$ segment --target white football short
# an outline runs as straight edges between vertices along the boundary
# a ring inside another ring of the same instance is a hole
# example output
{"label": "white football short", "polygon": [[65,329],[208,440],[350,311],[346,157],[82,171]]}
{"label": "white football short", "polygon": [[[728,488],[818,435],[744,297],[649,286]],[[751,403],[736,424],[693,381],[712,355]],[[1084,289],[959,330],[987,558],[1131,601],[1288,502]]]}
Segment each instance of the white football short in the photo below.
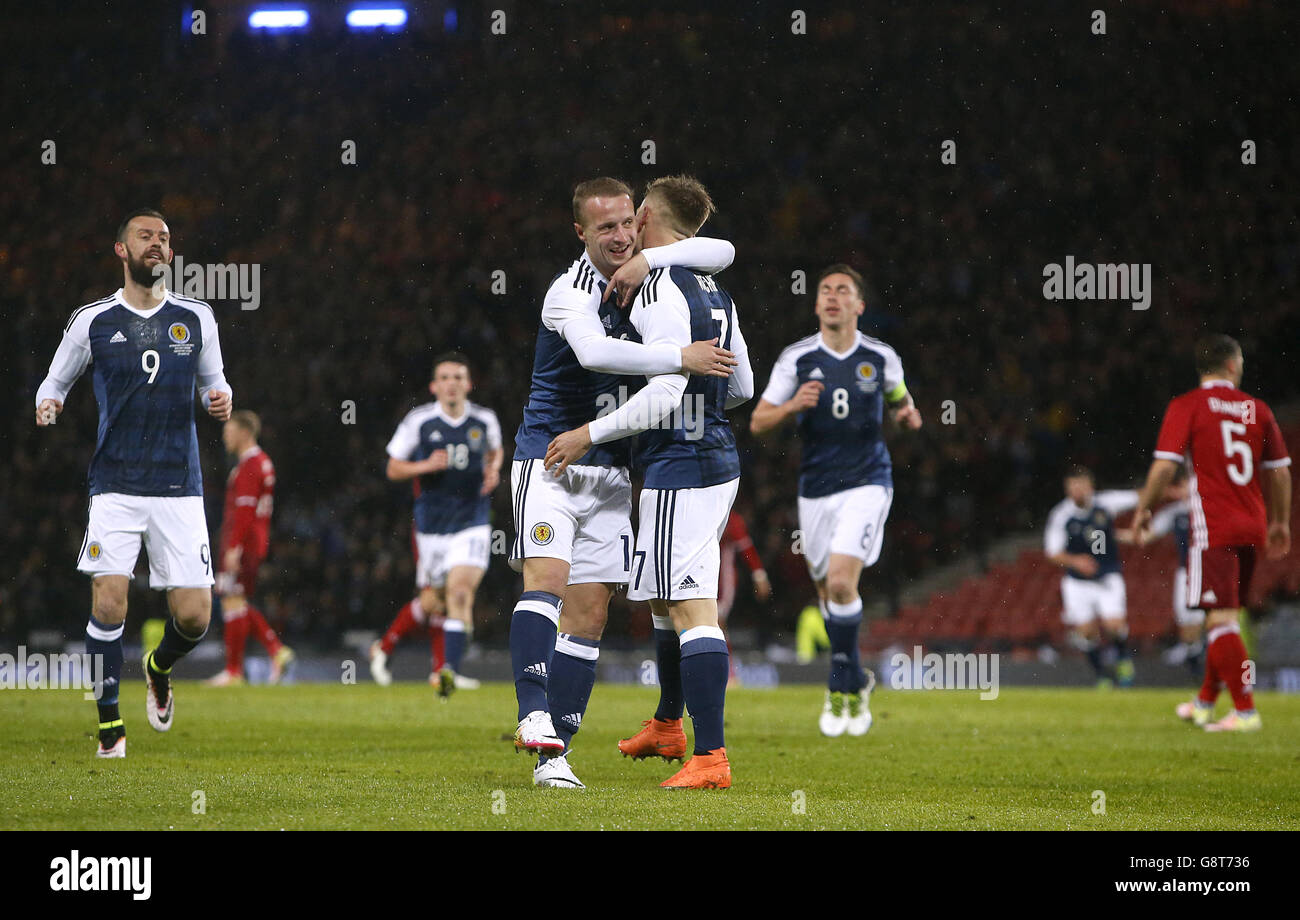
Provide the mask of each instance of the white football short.
{"label": "white football short", "polygon": [[1187,587],[1188,573],[1186,567],[1180,567],[1175,571],[1173,602],[1173,607],[1176,624],[1180,627],[1200,625],[1204,625],[1206,614],[1204,610],[1187,607],[1188,596]]}
{"label": "white football short", "polygon": [[627,584],[632,560],[631,487],[629,471],[625,467],[571,466],[558,476],[545,470],[541,459],[513,460],[511,473],[513,512],[516,535],[511,548],[510,565],[517,571],[522,571],[524,558],[544,557],[561,559],[570,564],[568,584],[600,583]]}
{"label": "white football short", "polygon": [[1086,624],[1099,617],[1108,620],[1124,619],[1126,615],[1126,587],[1122,576],[1118,573],[1110,573],[1097,580],[1087,580],[1066,576],[1062,577],[1063,619],[1067,625],[1075,626]]}
{"label": "white football short", "polygon": [[418,588],[440,588],[444,586],[448,572],[453,568],[464,566],[486,570],[490,559],[491,527],[484,524],[445,534],[429,534],[417,532],[415,536],[417,555],[416,583]]}
{"label": "white football short", "polygon": [[826,578],[831,553],[857,558],[869,567],[878,560],[883,544],[884,527],[892,502],[893,488],[877,485],[866,485],[815,498],[799,497],[798,502],[798,515],[806,564],[814,582]]}
{"label": "white football short", "polygon": [[635,601],[658,599],[670,601],[718,597],[718,590],[721,540],[738,488],[739,478],[713,486],[678,489],[643,489],[640,495],[638,532],[628,599]]}
{"label": "white football short", "polygon": [[214,582],[211,552],[202,496],[139,496],[116,493],[104,493],[91,496],[87,529],[79,555],[78,569],[91,576],[114,575],[133,577],[142,543],[149,557],[151,589],[212,586]]}

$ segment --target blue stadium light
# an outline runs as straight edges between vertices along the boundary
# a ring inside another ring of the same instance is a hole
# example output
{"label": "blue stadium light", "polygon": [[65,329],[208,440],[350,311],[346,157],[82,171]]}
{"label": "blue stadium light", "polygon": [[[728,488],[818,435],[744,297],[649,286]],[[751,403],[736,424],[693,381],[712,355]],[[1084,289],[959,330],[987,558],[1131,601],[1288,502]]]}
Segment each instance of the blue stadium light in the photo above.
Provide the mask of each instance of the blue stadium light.
{"label": "blue stadium light", "polygon": [[249,16],[248,21],[250,28],[271,30],[305,28],[309,20],[308,12],[303,9],[260,9],[253,11]]}
{"label": "blue stadium light", "polygon": [[407,11],[403,8],[354,8],[347,13],[346,20],[348,26],[355,29],[364,28],[401,28],[407,23]]}
{"label": "blue stadium light", "polygon": [[451,32],[457,31],[458,23],[458,15],[455,8],[448,8],[444,14],[443,21],[444,31]]}

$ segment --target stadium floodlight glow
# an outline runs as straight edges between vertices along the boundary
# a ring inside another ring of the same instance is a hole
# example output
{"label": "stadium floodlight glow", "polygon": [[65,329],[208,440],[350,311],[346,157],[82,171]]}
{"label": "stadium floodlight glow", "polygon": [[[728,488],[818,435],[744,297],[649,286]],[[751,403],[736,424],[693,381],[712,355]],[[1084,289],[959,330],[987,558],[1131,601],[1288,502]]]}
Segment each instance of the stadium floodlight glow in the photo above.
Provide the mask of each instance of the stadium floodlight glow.
{"label": "stadium floodlight glow", "polygon": [[303,28],[307,26],[309,19],[308,11],[304,9],[258,9],[249,14],[248,23],[251,28],[269,30]]}
{"label": "stadium floodlight glow", "polygon": [[349,11],[346,17],[347,25],[353,28],[399,28],[405,25],[407,21],[407,11],[403,8],[356,8]]}

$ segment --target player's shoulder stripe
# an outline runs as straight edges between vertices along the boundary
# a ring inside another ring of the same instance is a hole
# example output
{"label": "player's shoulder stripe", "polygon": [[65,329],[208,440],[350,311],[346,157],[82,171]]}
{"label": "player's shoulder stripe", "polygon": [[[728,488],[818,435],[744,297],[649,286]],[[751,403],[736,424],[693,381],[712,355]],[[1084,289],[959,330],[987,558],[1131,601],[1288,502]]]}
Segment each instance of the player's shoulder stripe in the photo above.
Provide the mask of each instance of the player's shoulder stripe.
{"label": "player's shoulder stripe", "polygon": [[65,326],[65,333],[71,330],[72,326],[77,320],[81,316],[87,311],[100,307],[106,308],[116,301],[116,293],[84,305],[74,310]]}
{"label": "player's shoulder stripe", "polygon": [[815,350],[819,345],[819,339],[820,333],[815,333],[793,343],[782,350],[778,360],[783,359],[788,356],[796,358],[809,351]]}
{"label": "player's shoulder stripe", "polygon": [[405,418],[407,420],[418,420],[423,421],[427,417],[431,417],[440,413],[440,408],[436,401],[418,404],[410,409]]}
{"label": "player's shoulder stripe", "polygon": [[897,350],[882,340],[858,331],[859,344],[872,348],[888,352],[897,355]]}
{"label": "player's shoulder stripe", "polygon": [[595,283],[595,274],[594,269],[588,260],[584,257],[578,259],[575,263],[575,270],[571,282],[572,287],[590,294]]}
{"label": "player's shoulder stripe", "polygon": [[642,301],[644,305],[649,305],[656,302],[659,294],[659,283],[664,274],[665,269],[661,267],[651,270],[642,286]]}
{"label": "player's shoulder stripe", "polygon": [[188,308],[197,313],[200,312],[194,307],[203,307],[215,322],[215,312],[209,303],[197,299],[187,297],[168,290],[168,298],[180,306]]}

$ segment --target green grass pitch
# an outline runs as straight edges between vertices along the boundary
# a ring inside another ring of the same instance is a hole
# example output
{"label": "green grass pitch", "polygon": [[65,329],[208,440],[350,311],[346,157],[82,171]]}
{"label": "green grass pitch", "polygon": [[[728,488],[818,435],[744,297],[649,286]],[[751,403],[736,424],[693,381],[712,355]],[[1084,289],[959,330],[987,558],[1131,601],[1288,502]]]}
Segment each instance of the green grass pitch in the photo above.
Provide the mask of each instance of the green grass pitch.
{"label": "green grass pitch", "polygon": [[810,829],[1300,829],[1300,697],[1259,693],[1265,731],[1254,735],[1210,735],[1176,721],[1172,708],[1191,692],[1007,689],[993,702],[965,692],[879,692],[873,697],[874,727],[866,738],[823,739],[815,728],[823,693],[815,686],[733,691],[728,697],[727,732],[735,784],[727,791],[669,792],[656,787],[676,769],[660,761],[631,762],[618,755],[614,744],[650,715],[657,697],[653,688],[598,684],[571,760],[587,791],[533,789],[530,760],[501,737],[514,729],[513,688],[500,684],[458,693],[444,705],[426,685],[316,685],[209,689],[193,683],[178,683],[176,726],[167,734],[153,733],[143,715],[143,685],[132,683],[122,692],[129,744],[125,761],[94,759],[94,708],[73,691],[0,691],[0,829],[26,829]]}

